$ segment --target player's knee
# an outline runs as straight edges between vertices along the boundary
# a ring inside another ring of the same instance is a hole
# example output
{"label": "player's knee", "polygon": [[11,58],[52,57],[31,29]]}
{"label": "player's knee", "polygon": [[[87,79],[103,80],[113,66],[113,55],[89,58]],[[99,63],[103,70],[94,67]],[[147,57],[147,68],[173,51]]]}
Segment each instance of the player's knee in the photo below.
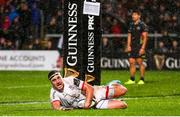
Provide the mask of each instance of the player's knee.
{"label": "player's knee", "polygon": [[137,61],[137,63],[139,66],[144,64],[143,63],[142,61],[141,61]]}
{"label": "player's knee", "polygon": [[131,65],[135,65],[135,60],[131,59],[129,59],[129,64]]}
{"label": "player's knee", "polygon": [[142,68],[144,68],[144,64],[143,63],[139,63],[139,66]]}
{"label": "player's knee", "polygon": [[130,66],[130,67],[134,67],[135,66],[135,62],[129,62]]}
{"label": "player's knee", "polygon": [[127,91],[127,88],[122,85],[118,85],[120,86],[115,87],[115,92],[114,97],[117,97],[125,95]]}
{"label": "player's knee", "polygon": [[135,64],[135,61],[129,61],[130,64]]}
{"label": "player's knee", "polygon": [[120,91],[121,89],[121,95],[125,95],[127,91],[127,88],[123,86],[122,85]]}

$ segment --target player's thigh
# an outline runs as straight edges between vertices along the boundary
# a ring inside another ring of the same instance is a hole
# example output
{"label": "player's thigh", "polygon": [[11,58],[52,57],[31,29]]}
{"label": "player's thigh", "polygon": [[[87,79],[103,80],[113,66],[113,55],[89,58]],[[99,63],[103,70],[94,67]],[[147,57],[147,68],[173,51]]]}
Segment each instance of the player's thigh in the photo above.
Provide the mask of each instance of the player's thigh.
{"label": "player's thigh", "polygon": [[98,101],[103,100],[103,99],[107,99],[109,94],[109,87],[107,86],[94,86],[94,96],[97,102]]}
{"label": "player's thigh", "polygon": [[98,101],[106,99],[110,99],[118,97],[125,95],[126,91],[127,93],[127,88],[122,85],[118,84],[114,84],[110,86],[98,86],[94,87],[94,96],[97,102]]}
{"label": "player's thigh", "polygon": [[98,103],[96,106],[97,109],[113,109],[122,108],[126,108],[127,106],[128,105],[124,102],[119,100],[102,100],[99,102]]}

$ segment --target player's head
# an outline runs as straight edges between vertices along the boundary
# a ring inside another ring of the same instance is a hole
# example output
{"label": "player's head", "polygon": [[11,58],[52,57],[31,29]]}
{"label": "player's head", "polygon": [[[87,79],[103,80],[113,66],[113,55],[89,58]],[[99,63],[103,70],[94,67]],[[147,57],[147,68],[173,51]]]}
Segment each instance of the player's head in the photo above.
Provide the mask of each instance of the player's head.
{"label": "player's head", "polygon": [[141,12],[140,11],[136,9],[137,10],[133,10],[132,13],[132,19],[134,22],[138,21],[141,17]]}
{"label": "player's head", "polygon": [[59,71],[53,70],[54,71],[50,71],[48,75],[48,79],[50,80],[53,87],[58,90],[62,90],[64,88],[64,84],[62,78],[62,77]]}

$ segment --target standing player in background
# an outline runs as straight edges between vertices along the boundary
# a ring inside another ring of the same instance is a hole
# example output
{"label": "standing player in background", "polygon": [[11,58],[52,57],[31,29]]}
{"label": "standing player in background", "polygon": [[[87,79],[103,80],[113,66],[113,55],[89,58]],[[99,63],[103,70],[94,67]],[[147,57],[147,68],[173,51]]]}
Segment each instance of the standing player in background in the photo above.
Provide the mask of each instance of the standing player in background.
{"label": "standing player in background", "polygon": [[124,84],[135,84],[135,78],[136,66],[136,62],[138,63],[140,71],[140,79],[138,83],[139,84],[144,84],[144,81],[145,67],[143,63],[143,59],[145,52],[146,44],[147,42],[148,28],[146,24],[140,20],[141,16],[141,15],[140,11],[136,10],[135,9],[132,13],[132,22],[130,24],[128,31],[127,48],[128,53],[129,51],[128,57],[129,55],[130,71],[130,79]]}

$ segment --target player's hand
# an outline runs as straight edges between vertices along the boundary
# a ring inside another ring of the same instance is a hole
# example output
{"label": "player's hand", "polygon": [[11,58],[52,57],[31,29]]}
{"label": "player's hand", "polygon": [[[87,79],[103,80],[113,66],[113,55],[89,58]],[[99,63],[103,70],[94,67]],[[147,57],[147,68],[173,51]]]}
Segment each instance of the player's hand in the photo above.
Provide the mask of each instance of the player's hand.
{"label": "player's hand", "polygon": [[129,47],[131,46],[127,47],[127,52],[131,52],[131,47]]}
{"label": "player's hand", "polygon": [[139,55],[143,55],[145,52],[145,50],[141,48],[139,52]]}
{"label": "player's hand", "polygon": [[87,109],[89,109],[91,104],[90,102],[85,102],[84,108]]}

